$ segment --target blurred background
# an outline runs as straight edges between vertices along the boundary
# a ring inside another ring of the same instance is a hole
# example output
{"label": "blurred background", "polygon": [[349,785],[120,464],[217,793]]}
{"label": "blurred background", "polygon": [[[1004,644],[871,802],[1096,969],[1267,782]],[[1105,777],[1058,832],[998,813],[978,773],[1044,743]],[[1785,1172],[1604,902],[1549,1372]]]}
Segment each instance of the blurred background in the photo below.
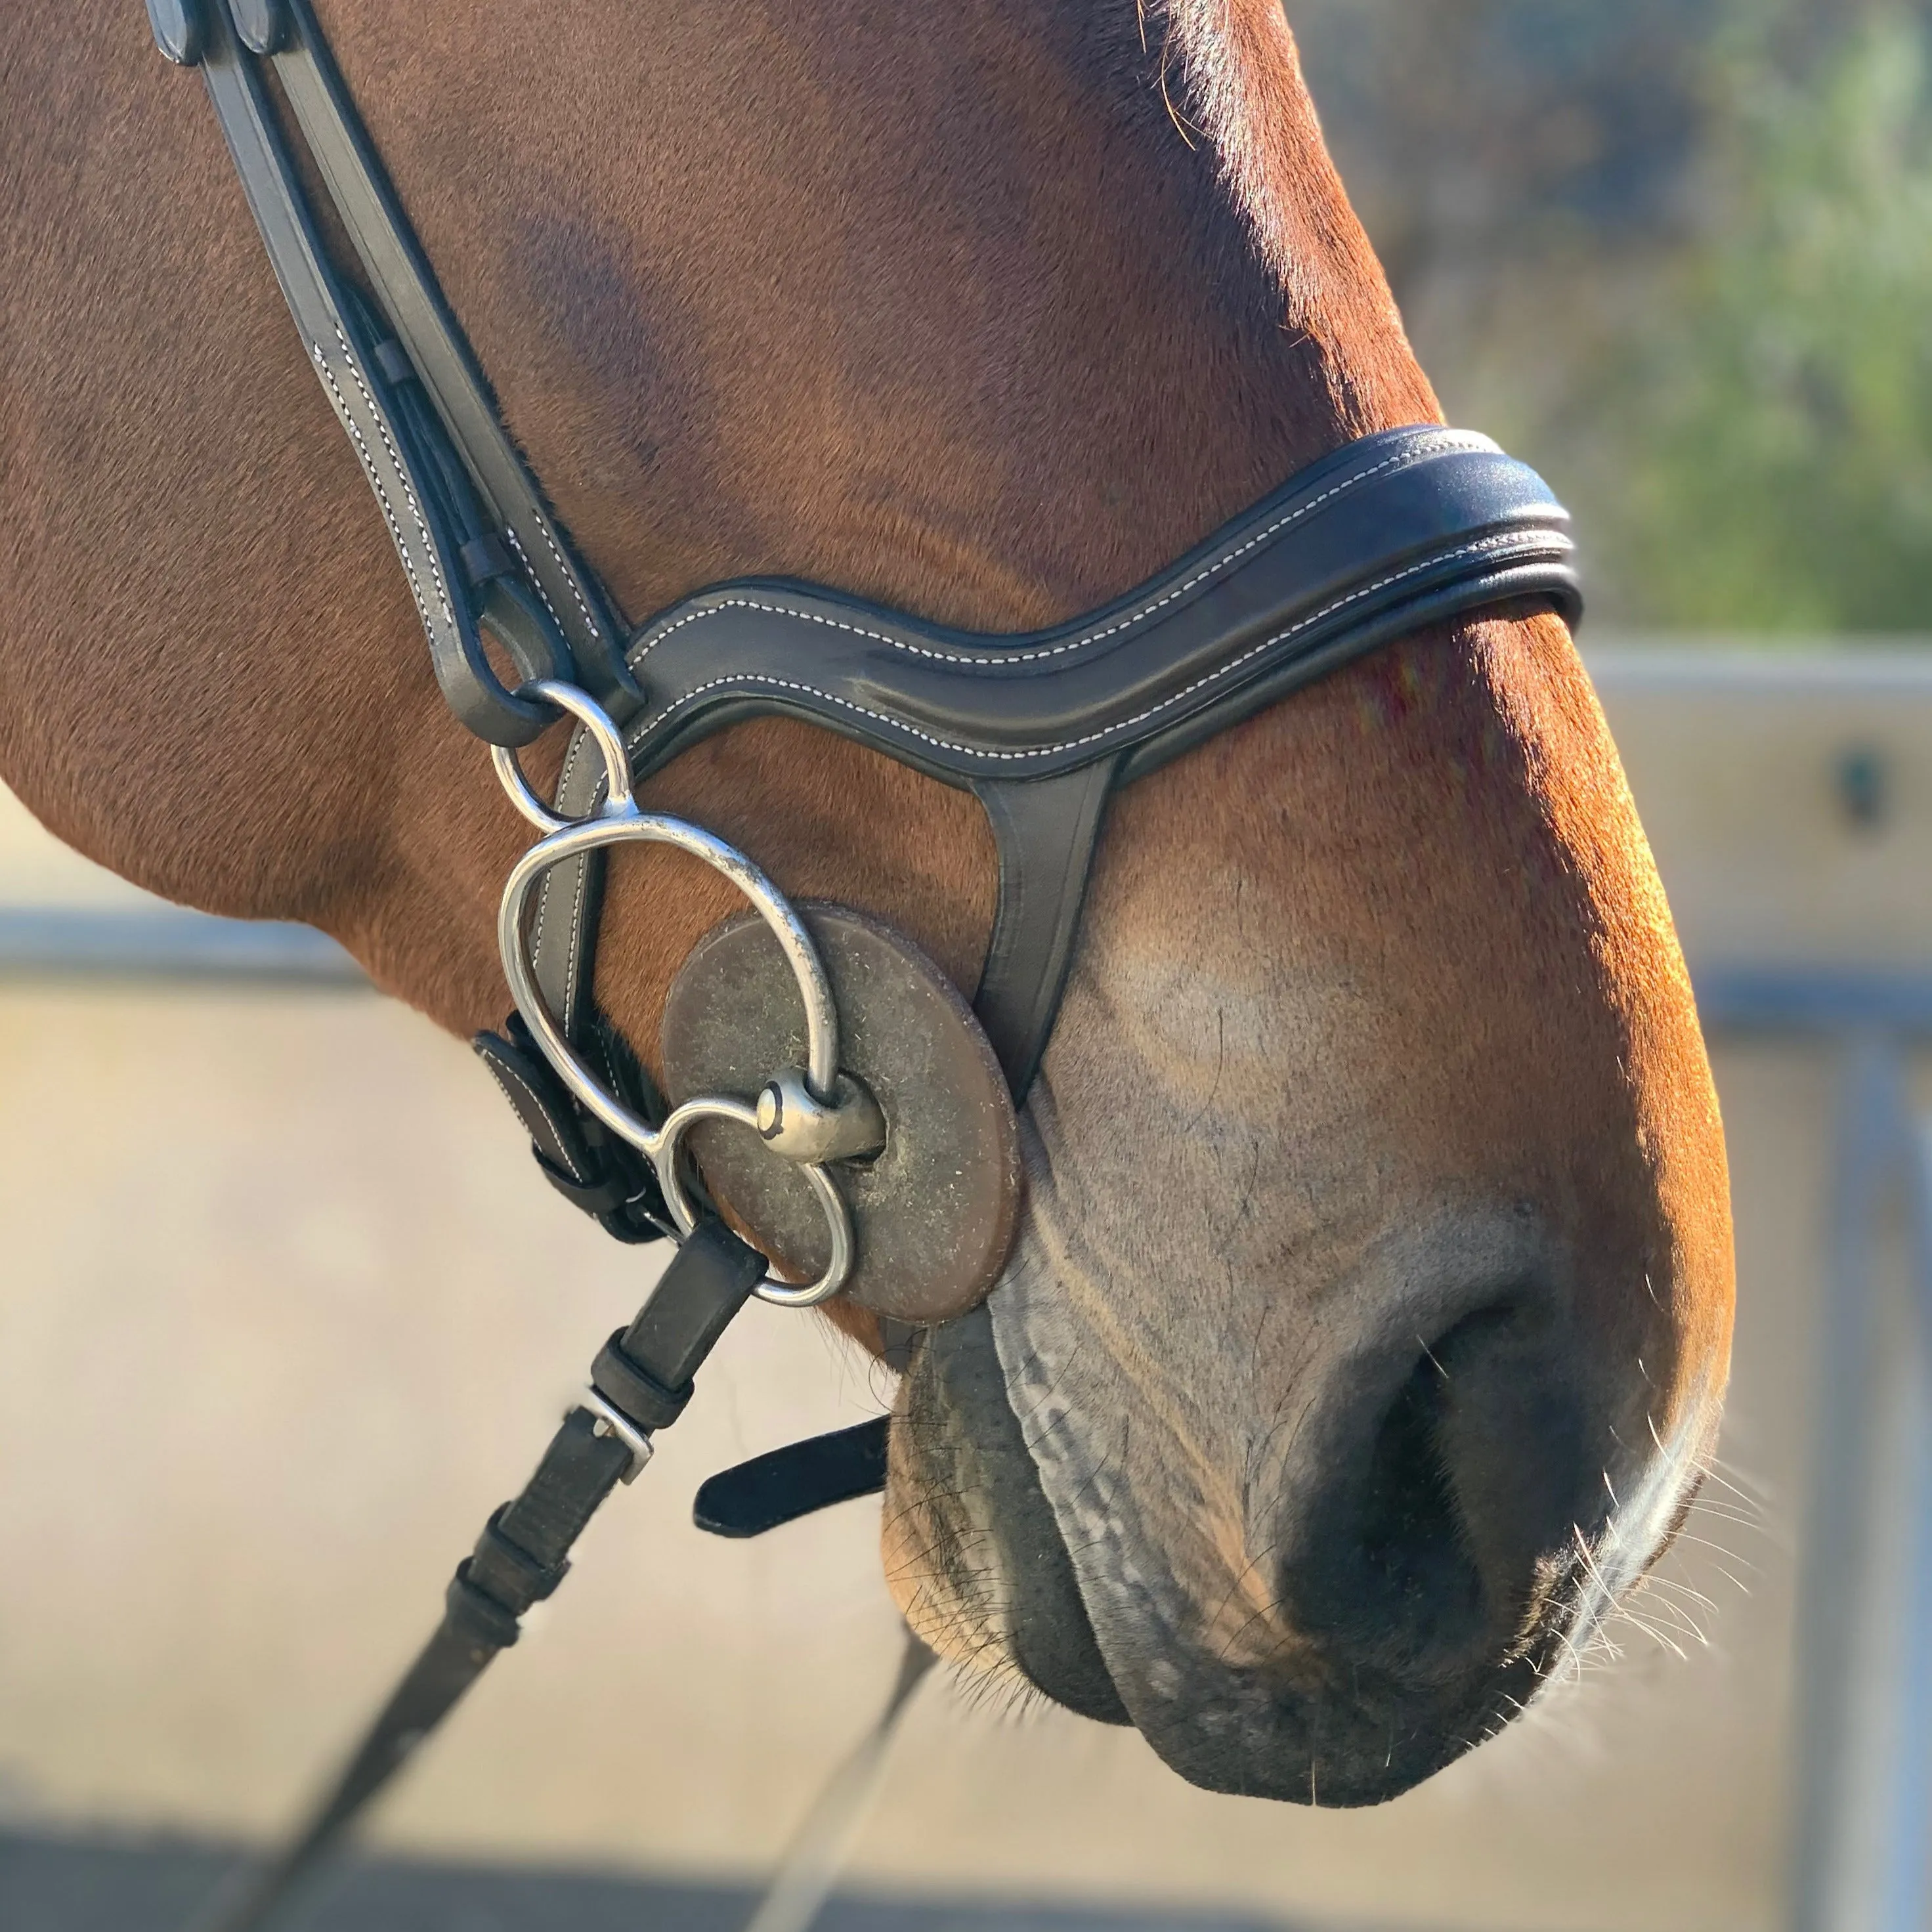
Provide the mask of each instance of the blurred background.
{"label": "blurred background", "polygon": [[[1324,123],[1452,420],[1489,430],[1551,477],[1586,534],[1592,611],[1583,641],[1673,900],[1712,1041],[1734,1165],[1742,1303],[1724,1461],[1682,1543],[1571,1690],[1409,1798],[1348,1815],[1204,1796],[1174,1780],[1132,1737],[927,1682],[895,1744],[824,1922],[836,1932],[1258,1928],[1354,1932],[1927,1932],[1932,1759],[1932,8],[1861,0],[1291,0]],[[10,1239],[0,1331],[0,1932],[182,1928],[234,1850],[286,1823],[426,1632],[452,1561],[525,1472],[593,1346],[642,1296],[650,1261],[610,1243],[536,1184],[514,1126],[464,1047],[373,996],[313,934],[230,928],[164,909],[62,850],[0,797],[0,1202]],[[758,1308],[730,1334],[688,1419],[585,1538],[575,1574],[381,1810],[367,1858],[307,1923],[364,1932],[735,1928],[825,1780],[868,1724],[898,1663],[870,1502],[741,1545],[700,1538],[688,1511],[704,1474],[794,1436],[879,1412],[890,1390],[820,1324]]]}
{"label": "blurred background", "polygon": [[1451,419],[1480,426],[1546,472],[1589,533],[1593,620],[1615,626],[1798,633],[1922,631],[1932,538],[1932,116],[1926,8],[1900,0],[1292,0],[1289,10],[1332,146]]}

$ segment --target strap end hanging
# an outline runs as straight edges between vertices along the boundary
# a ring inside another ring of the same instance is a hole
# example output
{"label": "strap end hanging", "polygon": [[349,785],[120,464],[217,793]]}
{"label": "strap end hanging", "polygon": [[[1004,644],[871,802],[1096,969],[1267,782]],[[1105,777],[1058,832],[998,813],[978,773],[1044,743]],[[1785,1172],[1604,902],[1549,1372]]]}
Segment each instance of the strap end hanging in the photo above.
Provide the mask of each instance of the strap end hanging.
{"label": "strap end hanging", "polygon": [[[631,1244],[650,1242],[671,1233],[674,1225],[650,1164],[588,1114],[562,1087],[532,1040],[519,1016],[512,1013],[501,1033],[480,1032],[472,1045],[510,1102],[530,1139],[532,1152],[547,1181],[572,1204],[598,1221],[614,1238]],[[655,1096],[646,1091],[642,1072],[607,1048],[604,1057],[610,1078],[641,1112],[655,1107]]]}
{"label": "strap end hanging", "polygon": [[880,1492],[886,1481],[890,1419],[881,1416],[855,1426],[785,1446],[715,1474],[700,1486],[694,1504],[693,1521],[698,1529],[729,1539],[752,1538],[830,1507]]}

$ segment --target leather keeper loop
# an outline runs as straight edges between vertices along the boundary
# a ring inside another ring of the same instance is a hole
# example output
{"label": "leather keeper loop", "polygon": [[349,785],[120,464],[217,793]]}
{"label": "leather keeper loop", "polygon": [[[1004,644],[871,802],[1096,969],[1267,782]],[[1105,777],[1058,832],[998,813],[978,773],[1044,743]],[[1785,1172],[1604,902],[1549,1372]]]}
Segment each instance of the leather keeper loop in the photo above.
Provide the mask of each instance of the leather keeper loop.
{"label": "leather keeper loop", "polygon": [[650,1432],[669,1426],[681,1415],[693,1392],[691,1384],[676,1391],[667,1389],[623,1350],[621,1345],[626,1330],[616,1330],[596,1357],[590,1380],[597,1393],[620,1410],[641,1431]]}
{"label": "leather keeper loop", "polygon": [[520,1632],[516,1616],[470,1581],[471,1559],[466,1558],[460,1564],[446,1593],[446,1617],[451,1625],[467,1640],[494,1649],[507,1648],[517,1642]]}
{"label": "leather keeper loop", "polygon": [[496,578],[515,574],[518,568],[502,538],[491,532],[463,542],[458,554],[467,580],[473,586],[480,586]]}
{"label": "leather keeper loop", "polygon": [[574,1205],[590,1215],[613,1214],[624,1207],[638,1190],[631,1178],[620,1172],[608,1172],[602,1180],[589,1184],[574,1180],[540,1150],[532,1148],[533,1155],[548,1183]]}
{"label": "leather keeper loop", "polygon": [[506,1504],[493,1513],[467,1564],[466,1582],[520,1616],[532,1604],[547,1598],[554,1592],[570,1568],[568,1560],[547,1566],[502,1531],[501,1520],[509,1505]]}
{"label": "leather keeper loop", "polygon": [[384,377],[393,385],[416,381],[416,372],[402,345],[393,338],[386,338],[376,342],[370,352],[372,358]]}

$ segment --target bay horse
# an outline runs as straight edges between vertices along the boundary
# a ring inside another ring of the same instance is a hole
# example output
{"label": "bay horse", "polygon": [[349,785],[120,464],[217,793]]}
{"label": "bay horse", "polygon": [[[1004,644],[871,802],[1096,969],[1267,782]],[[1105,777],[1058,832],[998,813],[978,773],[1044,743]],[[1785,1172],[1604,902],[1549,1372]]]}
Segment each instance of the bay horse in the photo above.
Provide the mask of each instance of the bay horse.
{"label": "bay horse", "polygon": [[[884,1524],[884,1568],[912,1630],[960,1669],[1138,1729],[1180,1774],[1209,1789],[1340,1805],[1390,1798],[1470,1748],[1552,1679],[1668,1541],[1714,1441],[1728,1370],[1733,1274],[1723,1134],[1685,970],[1613,747],[1564,622],[1534,599],[1418,632],[1214,738],[1120,794],[1106,823],[1066,999],[1022,1124],[1028,1190],[1013,1257],[984,1310],[921,1338],[899,1385]],[[1282,478],[1358,437],[1440,416],[1332,166],[1276,0],[958,0],[940,13],[861,0],[532,8],[319,0],[316,11],[511,428],[619,604],[636,615],[721,577],[775,573],[837,585],[947,624],[1010,632],[1082,611],[1137,583]],[[502,1016],[494,908],[520,838],[484,764],[442,705],[374,508],[292,331],[215,131],[155,59],[141,10],[16,0],[0,84],[0,534],[5,679],[0,772],[50,829],[131,880],[212,913],[308,921],[338,938],[383,988],[464,1036]],[[992,845],[973,798],[832,734],[768,719],[723,730],[650,778],[641,795],[751,851],[787,893],[836,897],[909,934],[970,994],[992,919]],[[613,868],[597,996],[646,1058],[678,964],[735,900],[675,854],[638,850]],[[876,1353],[878,1323],[833,1303],[831,1317]],[[530,755],[547,778],[564,754],[554,730]]]}

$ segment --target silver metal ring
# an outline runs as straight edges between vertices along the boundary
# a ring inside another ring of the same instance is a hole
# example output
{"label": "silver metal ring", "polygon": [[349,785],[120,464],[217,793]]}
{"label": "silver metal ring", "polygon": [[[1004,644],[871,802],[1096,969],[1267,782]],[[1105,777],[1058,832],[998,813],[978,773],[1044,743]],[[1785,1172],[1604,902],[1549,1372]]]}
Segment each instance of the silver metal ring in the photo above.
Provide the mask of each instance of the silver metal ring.
{"label": "silver metal ring", "polygon": [[[607,790],[599,815],[613,818],[634,805],[634,796],[628,753],[618,728],[602,707],[578,687],[554,680],[532,680],[518,687],[517,698],[541,698],[578,720],[597,746],[604,766]],[[519,812],[545,834],[555,833],[577,822],[556,814],[530,788],[514,748],[492,746],[492,760],[500,782]]]}
{"label": "silver metal ring", "polygon": [[[830,1101],[836,1092],[839,1044],[837,1011],[827,974],[810,934],[790,903],[748,856],[700,827],[676,818],[640,811],[634,801],[622,735],[599,705],[574,686],[536,680],[520,688],[555,704],[584,724],[603,754],[611,790],[594,817],[563,820],[535,797],[512,752],[496,752],[496,769],[518,810],[547,834],[519,858],[506,882],[499,913],[499,951],[515,1006],[549,1063],[576,1099],[605,1126],[651,1159],[680,1230],[689,1232],[695,1214],[676,1171],[676,1148],[690,1125],[704,1117],[740,1121],[758,1132],[754,1105],[727,1096],[694,1098],[656,1129],[599,1083],[580,1059],[548,1007],[537,981],[525,933],[529,899],[536,884],[553,866],[608,846],[628,842],[665,844],[698,859],[730,880],[752,904],[783,950],[804,1004],[807,1046],[806,1082],[814,1096]],[[849,1277],[856,1256],[850,1211],[836,1184],[819,1165],[800,1164],[823,1208],[832,1236],[832,1261],[817,1282],[799,1286],[769,1276],[757,1292],[764,1298],[787,1306],[811,1306],[836,1294]]]}
{"label": "silver metal ring", "polygon": [[[825,1268],[815,1282],[796,1286],[769,1274],[755,1292],[761,1299],[782,1306],[813,1306],[836,1294],[849,1277],[856,1258],[855,1236],[848,1204],[832,1178],[821,1165],[801,1163],[800,1169],[818,1198],[831,1234],[831,1252]],[[681,1104],[669,1115],[660,1132],[660,1150],[652,1157],[664,1196],[681,1233],[688,1234],[695,1224],[696,1211],[677,1167],[676,1154],[689,1128],[705,1119],[725,1120],[758,1132],[755,1106],[730,1098],[698,1097]]]}

